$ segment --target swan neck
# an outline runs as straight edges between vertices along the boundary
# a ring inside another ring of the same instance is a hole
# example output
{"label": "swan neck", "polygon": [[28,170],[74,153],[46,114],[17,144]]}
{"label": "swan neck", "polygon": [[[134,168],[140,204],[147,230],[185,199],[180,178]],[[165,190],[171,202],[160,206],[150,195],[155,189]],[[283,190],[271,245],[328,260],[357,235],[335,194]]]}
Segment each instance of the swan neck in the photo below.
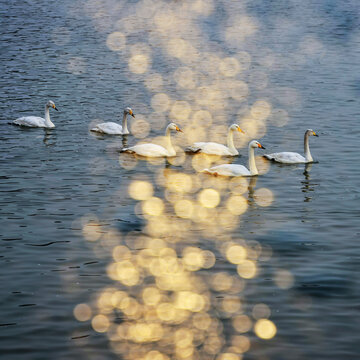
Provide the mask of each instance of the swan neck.
{"label": "swan neck", "polygon": [[165,137],[166,139],[166,148],[170,156],[175,156],[176,154],[176,152],[173,146],[172,147],[171,136],[171,131],[168,126],[166,129]]}
{"label": "swan neck", "polygon": [[253,175],[258,175],[258,171],[256,165],[255,159],[254,148],[253,147],[249,145],[248,149],[249,155],[249,166],[250,174]]}
{"label": "swan neck", "polygon": [[50,114],[49,107],[47,104],[45,107],[45,126],[48,127],[54,127],[55,125],[51,122],[50,118]]}
{"label": "swan neck", "polygon": [[309,143],[309,135],[307,131],[304,136],[304,152],[305,158],[307,162],[312,162],[313,160],[313,159],[310,152]]}
{"label": "swan neck", "polygon": [[233,136],[233,130],[229,129],[227,137],[227,146],[230,150],[230,152],[236,155],[238,154],[238,152],[235,147],[234,145]]}
{"label": "swan neck", "polygon": [[123,129],[122,133],[125,134],[129,134],[129,131],[127,125],[127,114],[124,110],[122,125]]}

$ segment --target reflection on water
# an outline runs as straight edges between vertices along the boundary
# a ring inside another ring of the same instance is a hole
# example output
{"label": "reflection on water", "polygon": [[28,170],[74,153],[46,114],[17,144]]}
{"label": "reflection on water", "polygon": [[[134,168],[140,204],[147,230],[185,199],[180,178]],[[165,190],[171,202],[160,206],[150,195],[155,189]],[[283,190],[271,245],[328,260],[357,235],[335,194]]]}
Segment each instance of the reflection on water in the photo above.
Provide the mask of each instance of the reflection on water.
{"label": "reflection on water", "polygon": [[311,174],[310,176],[311,169],[313,165],[312,163],[309,163],[305,165],[304,174],[303,172],[305,179],[301,182],[302,184],[302,191],[304,194],[304,202],[308,202],[312,200],[312,194],[315,190],[315,189],[318,184],[311,180]]}
{"label": "reflection on water", "polygon": [[[43,21],[49,14],[49,5],[39,2],[7,2],[0,5],[3,25],[0,36],[3,44],[0,104],[1,115],[1,197],[0,268],[7,280],[0,289],[0,347],[7,359],[20,358],[25,351],[29,358],[145,359],[207,359],[226,360],[286,358],[288,352],[294,359],[317,358],[338,359],[357,358],[357,308],[360,286],[355,274],[358,267],[358,225],[359,171],[354,150],[342,146],[358,142],[356,75],[359,65],[357,22],[358,2],[293,1],[291,6],[263,1],[180,1],[144,0],[125,2],[113,0],[67,0],[51,3],[52,21]],[[215,177],[200,173],[205,168],[224,163],[247,164],[246,149],[249,139],[258,138],[272,152],[296,147],[305,128],[330,129],[325,140],[313,144],[314,157],[322,161],[312,166],[280,166],[256,157],[260,176],[247,179]],[[164,143],[164,127],[174,120],[185,133],[172,139],[178,156],[174,158],[149,160],[120,152],[121,148],[144,142]],[[184,154],[185,147],[199,140],[225,143],[228,125],[237,122],[246,133],[234,139],[241,156],[233,158]],[[62,112],[54,114],[56,128],[52,130],[11,128],[6,122],[39,107],[48,97],[61,104]],[[131,136],[100,136],[89,132],[94,124],[119,120],[119,109],[129,105],[138,111],[130,126]]]}
{"label": "reflection on water", "polygon": [[168,161],[164,168],[157,166],[153,174],[138,180],[132,180],[128,188],[129,196],[139,201],[135,206],[136,216],[145,220],[143,230],[139,233],[120,234],[115,228],[104,227],[93,219],[82,221],[85,238],[92,242],[106,243],[113,260],[107,267],[107,274],[114,283],[100,292],[93,307],[86,304],[77,305],[73,313],[79,321],[90,321],[96,332],[106,333],[113,350],[124,358],[157,358],[166,359],[176,357],[197,359],[215,356],[226,359],[236,359],[249,350],[251,341],[248,334],[252,329],[259,338],[270,339],[276,335],[276,325],[270,320],[271,310],[265,303],[255,304],[250,312],[246,308],[246,298],[243,293],[249,279],[255,278],[259,272],[259,261],[264,256],[261,244],[253,241],[249,243],[233,233],[241,221],[241,217],[247,210],[248,204],[244,195],[248,190],[253,202],[261,206],[268,206],[273,202],[270,190],[263,188],[254,191],[257,179],[210,177],[194,173],[185,173],[171,168]]}

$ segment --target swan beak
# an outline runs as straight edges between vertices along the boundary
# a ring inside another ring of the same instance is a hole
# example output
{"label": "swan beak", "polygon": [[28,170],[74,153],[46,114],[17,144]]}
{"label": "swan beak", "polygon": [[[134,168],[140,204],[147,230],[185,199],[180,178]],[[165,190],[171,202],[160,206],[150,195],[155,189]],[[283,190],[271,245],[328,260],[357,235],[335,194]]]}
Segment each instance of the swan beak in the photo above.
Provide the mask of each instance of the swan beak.
{"label": "swan beak", "polygon": [[130,110],[129,114],[134,118],[135,118],[135,115],[132,110],[131,112]]}
{"label": "swan beak", "polygon": [[183,132],[179,127],[176,127],[176,131],[184,133]]}
{"label": "swan beak", "polygon": [[258,147],[262,149],[267,149],[259,143],[258,146]]}
{"label": "swan beak", "polygon": [[237,131],[242,133],[245,134],[245,133],[239,126],[237,130]]}
{"label": "swan beak", "polygon": [[319,135],[314,132],[313,131],[313,136],[319,137]]}
{"label": "swan beak", "polygon": [[55,105],[54,108],[56,111],[59,111],[56,107]]}

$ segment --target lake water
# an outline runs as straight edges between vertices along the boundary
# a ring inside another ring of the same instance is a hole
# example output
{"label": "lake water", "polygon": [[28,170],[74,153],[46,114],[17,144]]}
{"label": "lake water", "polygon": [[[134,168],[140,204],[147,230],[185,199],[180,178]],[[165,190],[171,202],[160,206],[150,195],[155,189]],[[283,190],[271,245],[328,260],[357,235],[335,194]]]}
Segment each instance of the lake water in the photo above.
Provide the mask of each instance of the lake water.
{"label": "lake water", "polygon": [[[6,359],[218,359],[223,360],[264,359],[338,359],[359,359],[358,330],[360,303],[359,189],[360,83],[360,4],[357,0],[225,1],[117,1],[113,0],[7,1],[0,3],[1,34],[0,123],[1,174],[0,289],[0,357]],[[270,151],[303,151],[303,133],[310,127],[320,135],[309,139],[315,164],[285,166],[267,162],[260,157],[262,150],[255,151],[261,175],[251,180],[213,178],[197,172],[214,161],[247,164],[247,142],[256,137]],[[175,159],[148,162],[119,152],[122,147],[161,136],[169,121],[176,122],[185,132],[171,136],[179,152]],[[247,133],[234,135],[241,156],[231,159],[184,155],[182,148],[199,139],[225,143],[226,128],[235,121]],[[88,130],[101,121],[120,121],[125,106],[131,106],[137,117],[129,120],[132,134],[124,138],[95,135]],[[61,112],[50,112],[56,128],[51,130],[17,128],[7,123],[25,114],[42,116],[46,100],[52,99]]]}

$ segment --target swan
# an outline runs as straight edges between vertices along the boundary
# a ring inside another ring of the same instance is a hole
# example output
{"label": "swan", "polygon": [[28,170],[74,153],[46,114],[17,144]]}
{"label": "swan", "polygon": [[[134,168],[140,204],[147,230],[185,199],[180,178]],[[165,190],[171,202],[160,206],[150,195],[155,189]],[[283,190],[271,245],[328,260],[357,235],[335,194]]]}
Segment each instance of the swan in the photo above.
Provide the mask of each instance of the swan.
{"label": "swan", "polygon": [[192,153],[203,153],[211,155],[234,156],[239,154],[234,145],[233,138],[233,132],[238,131],[244,133],[244,132],[237,124],[233,124],[228,128],[227,142],[227,146],[218,143],[212,142],[197,142],[190,146],[185,149],[185,152]]}
{"label": "swan", "polygon": [[313,159],[310,152],[309,143],[309,136],[314,136],[318,137],[318,136],[312,129],[308,129],[305,133],[304,138],[304,151],[305,157],[299,154],[300,153],[290,152],[282,152],[269,154],[265,154],[264,157],[270,160],[277,162],[286,164],[309,163],[313,162]]}
{"label": "swan", "polygon": [[15,120],[14,120],[12,124],[20,126],[31,127],[52,128],[56,126],[51,122],[50,117],[49,109],[50,107],[58,111],[59,111],[56,107],[54,102],[50,100],[46,103],[45,108],[45,118],[43,118],[35,116],[29,116],[21,117]]}
{"label": "swan", "polygon": [[257,148],[265,149],[265,147],[260,144],[257,140],[253,140],[248,144],[249,160],[249,171],[245,166],[236,164],[223,164],[212,167],[209,169],[204,169],[202,172],[213,175],[230,176],[254,176],[258,175],[258,171],[256,166],[254,153],[254,149]]}
{"label": "swan", "polygon": [[175,123],[170,123],[167,127],[165,132],[166,142],[166,147],[151,143],[140,144],[128,148],[124,148],[120,151],[123,152],[133,153],[147,157],[169,157],[176,156],[176,152],[172,145],[170,135],[170,131],[174,131],[183,132]]}
{"label": "swan", "polygon": [[129,131],[127,127],[127,115],[129,114],[133,117],[135,118],[135,115],[130,107],[128,107],[124,109],[123,116],[123,120],[122,125],[120,125],[114,122],[108,122],[97,124],[91,131],[100,133],[104,134],[115,135],[125,135],[129,134]]}

